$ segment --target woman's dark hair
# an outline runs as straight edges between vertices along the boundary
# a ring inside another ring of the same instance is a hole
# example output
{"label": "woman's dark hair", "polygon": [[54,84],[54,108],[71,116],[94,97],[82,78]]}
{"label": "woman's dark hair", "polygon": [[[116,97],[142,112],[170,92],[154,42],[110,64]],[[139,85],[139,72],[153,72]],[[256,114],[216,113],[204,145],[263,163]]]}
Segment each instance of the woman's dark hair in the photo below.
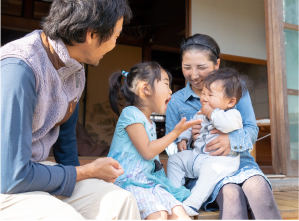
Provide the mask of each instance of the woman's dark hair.
{"label": "woman's dark hair", "polygon": [[248,91],[247,87],[249,87],[252,85],[252,81],[250,80],[248,76],[239,74],[240,73],[236,70],[232,68],[221,68],[213,71],[209,73],[209,75],[204,79],[203,86],[210,90],[210,87],[212,83],[217,82],[221,83],[222,86],[226,97],[230,98],[235,97],[236,99],[236,103],[239,103],[238,102],[242,96],[243,95]]}
{"label": "woman's dark hair", "polygon": [[183,42],[181,44],[181,61],[183,57],[183,56],[186,51],[195,50],[206,52],[208,55],[209,60],[213,62],[215,64],[217,64],[217,59],[219,58],[220,50],[220,49],[216,41],[211,37],[207,35],[201,34],[194,34],[194,35],[187,38],[183,40]]}
{"label": "woman's dark hair", "polygon": [[109,80],[109,99],[110,105],[113,111],[119,116],[120,114],[119,106],[123,107],[124,106],[132,106],[141,105],[139,98],[135,93],[140,81],[148,82],[146,83],[151,86],[151,87],[154,92],[154,84],[156,80],[159,81],[161,80],[161,70],[164,70],[167,74],[171,83],[172,78],[171,74],[165,70],[156,62],[150,61],[151,62],[140,63],[131,68],[127,76],[123,78],[122,72],[116,72],[112,74]]}
{"label": "woman's dark hair", "polygon": [[128,0],[54,0],[51,6],[48,16],[42,19],[41,24],[44,33],[52,39],[56,39],[61,38],[65,44],[72,46],[75,43],[84,43],[86,39],[86,34],[88,30],[92,30],[95,34],[99,36],[99,44],[110,39],[113,34],[114,28],[118,20],[123,17],[124,23],[128,23],[132,17],[132,13],[127,1]]}

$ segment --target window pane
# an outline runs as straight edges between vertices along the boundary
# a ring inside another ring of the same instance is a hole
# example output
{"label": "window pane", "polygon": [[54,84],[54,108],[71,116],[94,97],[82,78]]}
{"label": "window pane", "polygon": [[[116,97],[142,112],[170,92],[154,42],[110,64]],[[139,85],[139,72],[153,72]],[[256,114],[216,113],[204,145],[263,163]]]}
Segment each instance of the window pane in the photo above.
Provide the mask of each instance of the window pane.
{"label": "window pane", "polygon": [[298,75],[298,31],[287,29],[284,30],[285,39],[285,43],[286,63],[287,83],[287,87],[288,89],[292,89],[299,90],[298,83],[299,80]]}
{"label": "window pane", "polygon": [[289,119],[290,139],[290,143],[291,159],[294,160],[298,160],[298,145],[299,147],[298,138],[298,132],[299,134],[298,127],[298,123],[299,117],[298,119],[299,114],[298,113],[299,110],[298,106],[299,104],[298,99],[299,97],[295,95],[288,95],[288,103]]}
{"label": "window pane", "polygon": [[298,15],[298,0],[283,0],[283,9],[284,22],[298,25],[299,22],[297,21],[299,20]]}

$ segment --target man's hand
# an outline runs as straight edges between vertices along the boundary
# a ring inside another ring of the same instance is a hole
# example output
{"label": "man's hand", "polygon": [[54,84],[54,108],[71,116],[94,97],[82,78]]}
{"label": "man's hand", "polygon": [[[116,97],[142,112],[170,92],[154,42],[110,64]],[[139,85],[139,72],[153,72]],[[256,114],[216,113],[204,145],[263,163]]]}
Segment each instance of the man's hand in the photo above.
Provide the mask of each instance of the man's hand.
{"label": "man's hand", "polygon": [[109,157],[104,157],[106,158],[99,158],[88,164],[81,166],[76,167],[77,173],[77,182],[86,179],[91,178],[95,178],[103,180],[107,182],[111,182],[114,183],[118,176],[123,175],[124,171],[120,164],[115,160],[114,159]]}
{"label": "man's hand", "polygon": [[214,156],[225,156],[230,152],[231,148],[229,137],[229,135],[221,132],[219,130],[215,129],[211,131],[211,134],[214,134],[219,133],[220,135],[216,138],[208,143],[206,146],[205,151],[209,152],[215,150],[217,150],[216,151],[209,154],[209,155]]}
{"label": "man's hand", "polygon": [[202,106],[201,111],[200,109],[201,114],[205,115],[207,117],[211,120],[211,114],[214,109],[207,103],[204,103]]}
{"label": "man's hand", "polygon": [[178,151],[180,152],[184,150],[187,150],[187,140],[184,139],[179,142],[177,144]]}

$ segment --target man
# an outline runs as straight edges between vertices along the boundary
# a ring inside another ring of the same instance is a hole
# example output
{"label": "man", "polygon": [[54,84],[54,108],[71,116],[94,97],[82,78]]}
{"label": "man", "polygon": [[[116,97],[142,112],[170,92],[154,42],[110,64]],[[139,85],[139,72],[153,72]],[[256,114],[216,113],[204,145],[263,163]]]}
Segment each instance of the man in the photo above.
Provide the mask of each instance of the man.
{"label": "man", "polygon": [[[1,48],[1,208],[0,215],[2,219],[140,219],[137,203],[132,194],[117,187],[112,183],[124,172],[119,163],[111,158],[101,158],[83,166],[79,165],[76,142],[75,126],[78,118],[78,103],[85,84],[85,75],[82,63],[97,66],[104,55],[115,47],[116,41],[122,30],[123,22],[128,22],[131,17],[131,11],[126,0],[54,0],[51,6],[50,13],[42,22],[43,31],[37,30],[20,39],[7,44]],[[52,146],[57,164],[45,161]]]}

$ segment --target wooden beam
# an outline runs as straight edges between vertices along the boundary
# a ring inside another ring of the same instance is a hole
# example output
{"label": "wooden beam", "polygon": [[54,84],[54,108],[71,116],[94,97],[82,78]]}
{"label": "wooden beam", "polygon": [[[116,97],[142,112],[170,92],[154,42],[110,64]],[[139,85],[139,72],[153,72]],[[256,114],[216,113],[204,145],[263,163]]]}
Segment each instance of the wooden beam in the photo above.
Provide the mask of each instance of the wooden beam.
{"label": "wooden beam", "polygon": [[299,31],[299,25],[292,24],[284,22],[284,28],[293,30],[298,31]]}
{"label": "wooden beam", "polygon": [[259,59],[252,58],[239,56],[224,54],[221,53],[219,57],[224,60],[231,61],[246,63],[262,65],[267,65],[267,60]]}
{"label": "wooden beam", "polygon": [[286,82],[286,71],[285,56],[284,41],[282,0],[265,0],[265,16],[266,28],[267,50],[267,60],[269,97],[271,128],[271,139],[272,163],[275,174],[287,174],[288,168],[288,163],[290,155],[290,137],[289,133],[287,87]]}
{"label": "wooden beam", "polygon": [[34,0],[24,0],[23,3],[23,14],[24,18],[28,19],[32,19],[33,17],[34,4]]}
{"label": "wooden beam", "polygon": [[119,38],[117,40],[117,44],[129,45],[131,46],[142,47],[144,44],[142,39],[133,38],[124,34],[121,34]]}
{"label": "wooden beam", "polygon": [[171,47],[159,45],[153,45],[151,48],[152,50],[156,50],[170,52],[180,53],[180,49],[178,48]]}
{"label": "wooden beam", "polygon": [[148,43],[147,45],[143,46],[142,51],[142,61],[145,62],[151,61],[151,47]]}
{"label": "wooden beam", "polygon": [[37,29],[41,29],[40,25],[40,21],[35,19],[28,19],[20,17],[5,15],[2,14],[1,17],[1,28],[6,28],[6,29],[23,31],[30,32]]}
{"label": "wooden beam", "polygon": [[299,96],[299,90],[291,89],[287,89],[287,94],[290,95],[295,95]]}
{"label": "wooden beam", "polygon": [[186,15],[184,16],[186,16],[185,20],[186,24],[185,25],[185,36],[186,38],[190,36],[191,36],[191,21],[192,23],[191,16],[191,0],[185,0],[186,5],[185,9]]}

